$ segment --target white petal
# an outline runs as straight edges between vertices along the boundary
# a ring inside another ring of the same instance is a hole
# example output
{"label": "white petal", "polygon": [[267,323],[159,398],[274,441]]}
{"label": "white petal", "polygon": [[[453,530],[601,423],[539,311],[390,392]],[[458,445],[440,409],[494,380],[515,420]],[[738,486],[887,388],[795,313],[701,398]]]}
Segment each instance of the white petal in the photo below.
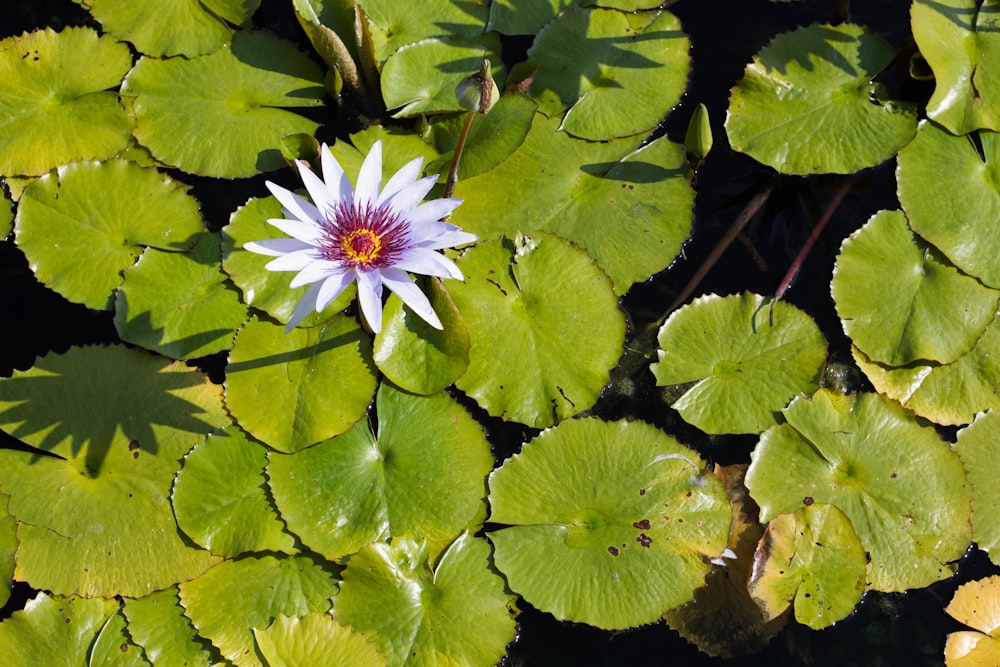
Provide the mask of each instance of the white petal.
{"label": "white petal", "polygon": [[311,222],[278,218],[268,219],[268,223],[292,237],[309,244],[315,245],[316,241],[322,237],[324,232],[319,226]]}
{"label": "white petal", "polygon": [[397,194],[390,198],[380,198],[380,202],[383,202],[399,213],[406,214],[416,206],[427,194],[435,184],[437,179],[437,176],[431,176],[419,180],[402,189]]}
{"label": "white petal", "polygon": [[371,330],[375,333],[381,332],[382,312],[382,283],[381,276],[379,271],[357,272],[358,299],[361,313]]}
{"label": "white petal", "polygon": [[381,185],[382,157],[381,141],[379,140],[372,146],[361,167],[356,184],[354,199],[355,206],[362,210],[370,205],[374,206],[378,199],[379,189]]}
{"label": "white petal", "polygon": [[299,220],[309,222],[314,222],[320,218],[319,212],[314,205],[298,195],[268,180],[265,184],[274,196],[284,208],[288,214]]}
{"label": "white petal", "polygon": [[394,269],[386,269],[381,271],[384,285],[400,297],[409,308],[436,329],[442,330],[443,326],[426,296],[405,272]]}
{"label": "white petal", "polygon": [[331,262],[313,259],[294,277],[290,283],[291,289],[322,280],[329,276],[340,273],[342,270],[339,266]]}
{"label": "white petal", "polygon": [[322,174],[328,190],[333,197],[337,197],[339,201],[348,206],[353,203],[353,189],[347,175],[334,157],[328,146],[324,143],[320,150]]}
{"label": "white petal", "polygon": [[464,200],[451,198],[443,198],[429,201],[421,204],[408,212],[407,216],[409,220],[415,224],[421,224],[425,222],[431,222],[438,221],[452,213]]}
{"label": "white petal", "polygon": [[422,248],[414,248],[406,251],[393,266],[399,269],[413,273],[463,280],[463,275],[454,262],[438,252]]}
{"label": "white petal", "polygon": [[301,178],[315,205],[324,216],[322,216],[328,219],[332,218],[331,213],[336,210],[339,201],[335,194],[331,193],[327,186],[308,166],[305,162],[300,160],[296,162],[298,166]]}
{"label": "white petal", "polygon": [[354,281],[356,275],[354,270],[346,270],[341,273],[331,275],[322,282],[320,290],[318,294],[316,306],[318,311],[325,310],[330,304],[334,300],[341,294],[344,289]]}
{"label": "white petal", "polygon": [[378,204],[380,205],[386,202],[402,190],[413,184],[417,181],[423,161],[422,156],[409,162],[392,176],[382,189],[378,199]]}
{"label": "white petal", "polygon": [[292,238],[273,238],[252,242],[248,242],[243,245],[243,249],[259,254],[273,256],[279,256],[301,250],[305,250],[313,248],[313,246],[300,240]]}
{"label": "white petal", "polygon": [[478,240],[478,236],[461,230],[441,232],[435,234],[427,233],[420,233],[424,231],[419,228],[415,229],[411,227],[410,242],[410,246],[431,249],[438,249],[449,248],[472,243]]}
{"label": "white petal", "polygon": [[309,287],[294,309],[285,328],[285,333],[289,332],[293,329],[306,317],[313,311],[321,285],[317,283]]}
{"label": "white petal", "polygon": [[264,267],[270,271],[300,271],[316,261],[311,249],[309,250],[285,254],[269,262]]}

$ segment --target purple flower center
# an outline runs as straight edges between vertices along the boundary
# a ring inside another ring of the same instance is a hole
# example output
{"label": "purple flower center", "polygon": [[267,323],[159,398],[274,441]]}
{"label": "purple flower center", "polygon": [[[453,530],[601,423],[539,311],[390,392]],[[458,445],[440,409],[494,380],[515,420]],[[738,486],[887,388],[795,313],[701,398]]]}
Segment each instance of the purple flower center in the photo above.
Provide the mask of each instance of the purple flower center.
{"label": "purple flower center", "polygon": [[325,259],[362,271],[374,270],[389,267],[399,260],[402,253],[408,246],[408,223],[388,207],[368,206],[362,209],[346,204],[338,204],[331,217],[321,221],[326,233],[318,244]]}

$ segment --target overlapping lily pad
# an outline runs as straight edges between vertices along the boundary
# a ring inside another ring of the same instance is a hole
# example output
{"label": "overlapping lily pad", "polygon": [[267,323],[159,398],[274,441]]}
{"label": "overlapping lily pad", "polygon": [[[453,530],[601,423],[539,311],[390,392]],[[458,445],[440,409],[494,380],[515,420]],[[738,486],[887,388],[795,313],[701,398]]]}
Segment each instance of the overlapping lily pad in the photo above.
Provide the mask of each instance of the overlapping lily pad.
{"label": "overlapping lily pad", "polygon": [[88,8],[107,33],[135,45],[139,52],[153,56],[176,56],[192,57],[213,52],[233,37],[234,27],[245,24],[260,4],[260,0],[210,0],[203,2],[192,0],[169,0],[152,3],[137,3],[130,0],[87,0]]}
{"label": "overlapping lily pad", "polygon": [[132,63],[128,47],[108,36],[100,36],[91,28],[67,27],[60,33],[48,29],[0,41],[0,174],[38,176],[59,165],[79,160],[106,159],[124,149],[128,143],[134,122],[111,89],[119,85]]}
{"label": "overlapping lily pad", "polygon": [[46,456],[22,451],[0,450],[0,489],[10,496],[10,512],[19,523],[16,577],[36,587],[62,594],[76,593],[89,596],[141,596],[200,574],[218,560],[207,552],[191,547],[180,536],[167,498],[181,457],[206,434],[228,422],[221,403],[221,392],[202,375],[177,362],[170,363],[141,351],[116,346],[71,349],[67,354],[42,356],[33,368],[0,382],[0,427],[15,437],[53,456]]}
{"label": "overlapping lily pad", "polygon": [[432,37],[450,36],[471,39],[480,36],[484,33],[489,4],[488,0],[424,0],[418,3],[401,3],[396,0],[364,0],[358,3],[363,7],[371,25],[372,40],[377,60],[382,63],[404,46]]}
{"label": "overlapping lily pad", "polygon": [[559,120],[537,115],[521,147],[491,171],[459,182],[454,194],[465,200],[449,220],[484,240],[540,230],[555,233],[585,248],[612,279],[616,294],[624,294],[633,283],[642,281],[667,267],[677,255],[691,231],[693,194],[683,148],[662,138],[638,149],[639,140],[631,138],[602,142],[579,141],[558,130]]}
{"label": "overlapping lily pad", "polygon": [[775,415],[797,394],[810,394],[816,389],[826,356],[826,344],[817,326],[807,314],[782,301],[775,305],[773,326],[769,323],[770,301],[754,293],[729,296],[707,295],[673,313],[659,331],[658,362],[650,366],[659,386],[696,383],[672,404],[684,420],[709,433],[758,433],[775,423]]}
{"label": "overlapping lily pad", "polygon": [[16,242],[25,254],[38,280],[68,299],[98,310],[111,309],[113,290],[122,283],[121,272],[136,261],[144,246],[170,250],[188,250],[205,229],[195,200],[187,194],[187,187],[169,179],[153,169],[146,169],[124,160],[113,160],[106,163],[77,163],[66,165],[28,185],[19,202],[15,228]]}
{"label": "overlapping lily pad", "polygon": [[1000,288],[1000,236],[994,232],[995,221],[1000,218],[1000,133],[984,131],[978,133],[975,140],[964,136],[953,136],[932,122],[923,121],[915,140],[898,154],[897,187],[900,202],[914,231],[947,256],[956,266],[990,286]]}
{"label": "overlapping lily pad", "polygon": [[951,601],[945,609],[948,614],[960,622],[975,630],[953,632],[948,635],[944,653],[947,667],[987,667],[1000,663],[1000,577],[992,576],[964,584],[957,589]]}
{"label": "overlapping lily pad", "polygon": [[34,667],[38,665],[87,665],[90,648],[97,633],[119,606],[116,601],[100,599],[67,598],[47,595],[44,591],[28,602],[24,609],[15,612],[0,624],[0,646],[3,646],[4,664],[10,667]]}
{"label": "overlapping lily pad", "polygon": [[231,347],[236,332],[247,319],[248,309],[220,269],[220,240],[217,235],[205,233],[190,253],[166,252],[147,247],[137,263],[125,269],[124,283],[115,296],[115,324],[122,340],[153,350],[175,359],[187,359],[205,356]]}
{"label": "overlapping lily pad", "polygon": [[14,518],[7,510],[9,499],[6,495],[0,493],[0,607],[5,606],[10,596],[10,587],[12,583],[15,566],[15,554],[17,546],[16,525]]}
{"label": "overlapping lily pad", "polygon": [[378,540],[417,534],[428,541],[435,554],[466,528],[477,529],[485,516],[485,479],[494,462],[482,428],[452,399],[444,394],[428,397],[414,396],[383,383],[376,400],[377,433],[364,420],[343,435],[287,457],[272,453],[267,472],[275,501],[289,529],[300,537],[308,547],[334,561]]}
{"label": "overlapping lily pad", "polygon": [[954,447],[966,470],[972,489],[972,514],[973,538],[979,548],[988,553],[994,562],[1000,561],[1000,517],[995,510],[1000,504],[1000,485],[997,478],[997,472],[1000,468],[1000,412],[991,411],[978,416],[972,424],[959,432],[957,442]]}
{"label": "overlapping lily pad", "polygon": [[379,543],[367,547],[351,558],[343,573],[343,581],[335,609],[337,619],[369,637],[393,665],[466,665],[487,667],[498,663],[504,655],[506,645],[515,638],[515,623],[511,613],[514,597],[505,590],[504,580],[491,569],[489,543],[465,533],[450,545],[437,562],[431,561],[425,545],[412,539],[395,540],[393,544]]}
{"label": "overlapping lily pad", "polygon": [[[563,10],[583,5],[596,4],[582,0],[493,0],[490,4],[489,29],[506,35],[535,34]],[[599,6],[627,11],[658,8],[662,3],[657,0],[602,0]]]}
{"label": "overlapping lily pad", "polygon": [[916,114],[912,104],[885,99],[885,88],[871,81],[896,57],[893,48],[881,38],[857,25],[843,24],[837,26],[816,24],[777,36],[756,55],[733,90],[727,115],[726,128],[733,148],[785,174],[851,173],[877,165],[891,157],[911,140],[916,130]]}
{"label": "overlapping lily pad", "polygon": [[193,174],[226,178],[247,177],[285,167],[278,147],[282,137],[297,133],[313,134],[318,123],[286,109],[321,106],[324,93],[322,73],[314,62],[294,45],[266,32],[241,31],[236,34],[231,43],[210,54],[191,59],[177,58],[162,60],[144,57],[136,65],[122,84],[122,95],[132,97],[137,123],[134,136],[159,160]]}
{"label": "overlapping lily pad", "polygon": [[457,260],[465,278],[464,282],[451,281],[448,290],[467,324],[471,339],[468,370],[455,384],[493,415],[543,428],[592,407],[622,351],[625,323],[608,277],[583,250],[552,234],[537,232],[514,239],[480,242]]}
{"label": "overlapping lily pad", "polygon": [[605,9],[578,8],[564,12],[540,31],[528,53],[529,62],[538,68],[529,93],[539,101],[539,110],[548,116],[561,118],[561,130],[577,137],[598,141],[650,132],[679,101],[686,87],[690,62],[689,41],[675,16],[665,11],[631,14]]}
{"label": "overlapping lily pad", "polygon": [[111,615],[97,634],[88,652],[88,665],[100,665],[113,664],[119,667],[149,667],[150,663],[144,658],[142,649],[133,642],[126,629],[126,620],[120,608]]}
{"label": "overlapping lily pad", "polygon": [[927,104],[927,116],[959,136],[981,128],[1000,130],[1000,20],[997,16],[1000,6],[996,0],[915,0],[911,7],[911,22],[913,37],[921,54],[934,73],[935,90]]}
{"label": "overlapping lily pad", "polygon": [[142,598],[124,600],[123,610],[128,622],[128,632],[134,641],[141,646],[147,658],[155,665],[165,664],[186,665],[193,667],[207,667],[213,662],[209,647],[197,638],[195,630],[180,604],[177,587],[173,586]]}
{"label": "overlapping lily pad", "polygon": [[313,667],[386,667],[386,659],[365,637],[339,624],[328,614],[313,612],[299,618],[279,615],[267,629],[254,629],[257,648],[269,667],[298,667],[306,665]]}
{"label": "overlapping lily pad", "polygon": [[897,591],[923,587],[952,575],[952,563],[961,557],[971,540],[970,491],[960,460],[934,431],[894,403],[876,394],[839,395],[821,388],[811,399],[797,398],[782,412],[788,422],[765,430],[754,452],[745,483],[761,508],[762,522],[816,502],[837,505],[849,518],[870,560],[867,571],[867,586],[879,591]]}
{"label": "overlapping lily pad", "polygon": [[[254,316],[239,332],[230,354],[225,386],[226,406],[242,428],[270,447],[283,452],[294,452],[342,433],[363,416],[376,388],[375,371],[371,355],[371,341],[354,319],[337,314],[322,325],[308,329],[295,329],[286,334],[284,327]],[[275,419],[275,414],[283,414],[283,419]]]}
{"label": "overlapping lily pad", "polygon": [[732,517],[725,490],[716,478],[704,470],[699,456],[649,424],[637,422],[603,422],[596,419],[568,420],[532,440],[490,477],[490,521],[509,526],[489,533],[495,547],[495,562],[511,587],[533,605],[560,618],[612,630],[653,622],[666,610],[689,601],[710,568],[708,560],[719,556],[726,547]]}
{"label": "overlapping lily pad", "polygon": [[962,273],[911,232],[902,211],[881,211],[844,242],[835,267],[831,289],[845,332],[868,359],[890,366],[902,366],[915,361],[949,363],[973,348],[997,311],[1000,291],[988,288],[975,279]]}

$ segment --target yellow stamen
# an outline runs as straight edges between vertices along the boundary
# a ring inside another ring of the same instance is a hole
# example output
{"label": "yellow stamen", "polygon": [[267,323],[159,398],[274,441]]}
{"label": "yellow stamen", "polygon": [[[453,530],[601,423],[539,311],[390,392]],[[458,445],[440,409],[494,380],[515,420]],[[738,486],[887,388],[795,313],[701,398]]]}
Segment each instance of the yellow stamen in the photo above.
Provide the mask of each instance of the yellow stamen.
{"label": "yellow stamen", "polygon": [[345,252],[350,261],[356,264],[367,265],[378,259],[382,250],[381,238],[369,229],[357,229],[350,232],[343,238],[342,243]]}

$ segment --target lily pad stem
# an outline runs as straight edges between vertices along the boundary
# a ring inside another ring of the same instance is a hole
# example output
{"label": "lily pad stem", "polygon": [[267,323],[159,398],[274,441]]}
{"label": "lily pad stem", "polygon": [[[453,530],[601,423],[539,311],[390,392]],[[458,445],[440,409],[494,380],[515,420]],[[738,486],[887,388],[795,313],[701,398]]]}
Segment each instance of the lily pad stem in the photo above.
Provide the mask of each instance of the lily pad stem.
{"label": "lily pad stem", "polygon": [[453,194],[457,179],[458,168],[463,150],[468,136],[475,112],[469,111],[454,151],[454,153],[442,195],[443,198],[450,198]]}

